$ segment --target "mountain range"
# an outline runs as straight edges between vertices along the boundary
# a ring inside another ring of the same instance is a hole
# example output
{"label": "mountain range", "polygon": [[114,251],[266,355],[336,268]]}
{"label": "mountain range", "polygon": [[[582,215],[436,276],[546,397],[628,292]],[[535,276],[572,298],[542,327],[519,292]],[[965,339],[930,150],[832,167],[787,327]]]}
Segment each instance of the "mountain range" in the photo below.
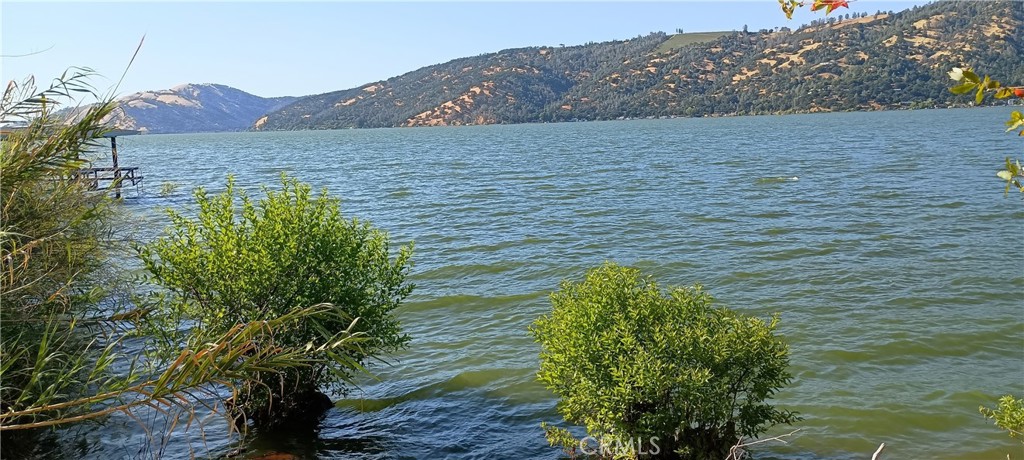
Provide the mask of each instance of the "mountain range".
{"label": "mountain range", "polygon": [[139,130],[145,133],[175,133],[229,131],[243,131],[249,129],[255,120],[265,113],[272,112],[296,100],[295,97],[262,98],[228,86],[216,84],[184,84],[165,90],[139,92],[117,99],[118,107],[111,115],[109,122],[119,129]]}
{"label": "mountain range", "polygon": [[968,104],[970,99],[949,93],[951,67],[970,67],[1005,82],[1024,82],[1024,2],[1008,0],[987,1],[939,1],[904,11],[832,15],[795,29],[678,34],[655,33],[630,39],[573,46],[540,46],[507,50],[449,61],[350,89],[296,98],[263,99],[222,85],[183,85],[170,90],[138,93],[122,99],[123,115],[119,127],[158,132],[238,130],[291,130],[464,125],[680,116],[715,116],[934,107]]}

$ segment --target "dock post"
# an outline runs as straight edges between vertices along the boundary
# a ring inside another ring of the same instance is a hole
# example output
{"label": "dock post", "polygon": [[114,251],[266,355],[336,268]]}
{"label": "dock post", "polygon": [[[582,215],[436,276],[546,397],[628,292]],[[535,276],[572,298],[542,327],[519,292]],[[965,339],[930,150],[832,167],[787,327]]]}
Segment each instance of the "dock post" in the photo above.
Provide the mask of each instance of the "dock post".
{"label": "dock post", "polygon": [[113,184],[115,188],[115,198],[120,199],[121,197],[121,187],[120,172],[118,164],[117,146],[116,141],[116,136],[111,136],[112,163],[113,169]]}

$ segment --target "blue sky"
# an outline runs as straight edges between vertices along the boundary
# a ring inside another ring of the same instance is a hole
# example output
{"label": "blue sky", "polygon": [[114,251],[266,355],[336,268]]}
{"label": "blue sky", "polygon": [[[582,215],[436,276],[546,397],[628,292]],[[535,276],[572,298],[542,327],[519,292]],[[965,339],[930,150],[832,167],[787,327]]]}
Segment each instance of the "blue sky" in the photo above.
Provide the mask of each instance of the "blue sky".
{"label": "blue sky", "polygon": [[[427,65],[508,48],[543,45],[557,46],[629,38],[655,31],[674,32],[678,27],[688,32],[766,28],[799,25],[821,16],[805,9],[789,22],[780,11],[776,0],[739,1],[581,2],[382,2],[374,3],[331,1],[304,3],[238,2],[209,3],[195,2],[158,3],[141,1],[102,3],[81,2],[59,3],[44,1],[16,2],[5,0],[0,4],[2,63],[0,70],[4,82],[34,74],[43,83],[71,66],[87,66],[102,75],[92,83],[103,91],[115,85],[142,37],[146,37],[139,55],[117,92],[121,95],[143,90],[164,89],[183,83],[222,83],[262,96],[305,95],[345,89],[395,76]],[[852,0],[850,9],[833,13],[897,11],[929,2]]]}

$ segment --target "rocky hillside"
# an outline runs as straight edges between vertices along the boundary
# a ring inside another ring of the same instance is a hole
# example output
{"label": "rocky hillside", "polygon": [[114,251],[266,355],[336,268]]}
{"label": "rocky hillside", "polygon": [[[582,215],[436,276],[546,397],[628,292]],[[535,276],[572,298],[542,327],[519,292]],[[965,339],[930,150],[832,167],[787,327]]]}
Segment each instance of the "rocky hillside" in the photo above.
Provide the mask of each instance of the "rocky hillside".
{"label": "rocky hillside", "polygon": [[118,99],[119,107],[112,116],[112,124],[118,128],[140,130],[149,133],[173,133],[196,132],[239,131],[249,129],[256,120],[264,114],[278,109],[294,101],[294,97],[262,98],[228,86],[212,84],[184,84],[165,90],[139,92]]}
{"label": "rocky hillside", "polygon": [[256,129],[300,129],[395,126],[423,126],[525,122],[534,121],[541,110],[559,102],[570,89],[592,77],[595,70],[610,65],[617,68],[617,62],[648,51],[665,40],[664,34],[629,40],[561,48],[531,48],[512,50],[456,60],[424,68],[387,80],[352,89],[305,97],[286,107],[259,120],[255,125]]}
{"label": "rocky hillside", "polygon": [[705,40],[679,40],[684,37],[655,34],[627,40],[568,47],[537,47],[516,49],[450,61],[356,88],[301,98],[289,105],[260,118],[252,127],[258,130],[319,129],[362,127],[425,126],[609,119],[628,117],[693,116],[883,109],[961,104],[967,101],[949,93],[947,71],[953,66],[970,66],[1005,81],[1024,81],[1024,2],[1003,0],[987,2],[943,1],[901,12],[849,16],[839,12],[796,30],[787,29],[707,34]]}

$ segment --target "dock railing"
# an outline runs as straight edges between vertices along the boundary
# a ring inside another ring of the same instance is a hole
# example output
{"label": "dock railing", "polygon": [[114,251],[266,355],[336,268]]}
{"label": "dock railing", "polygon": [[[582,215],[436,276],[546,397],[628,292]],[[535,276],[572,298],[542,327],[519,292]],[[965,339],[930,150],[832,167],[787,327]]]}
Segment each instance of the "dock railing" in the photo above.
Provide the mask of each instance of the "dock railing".
{"label": "dock railing", "polygon": [[113,190],[116,198],[121,198],[121,189],[123,185],[130,185],[138,189],[142,184],[144,177],[138,174],[139,167],[91,167],[89,168],[81,168],[74,173],[72,178],[84,181],[90,190]]}

